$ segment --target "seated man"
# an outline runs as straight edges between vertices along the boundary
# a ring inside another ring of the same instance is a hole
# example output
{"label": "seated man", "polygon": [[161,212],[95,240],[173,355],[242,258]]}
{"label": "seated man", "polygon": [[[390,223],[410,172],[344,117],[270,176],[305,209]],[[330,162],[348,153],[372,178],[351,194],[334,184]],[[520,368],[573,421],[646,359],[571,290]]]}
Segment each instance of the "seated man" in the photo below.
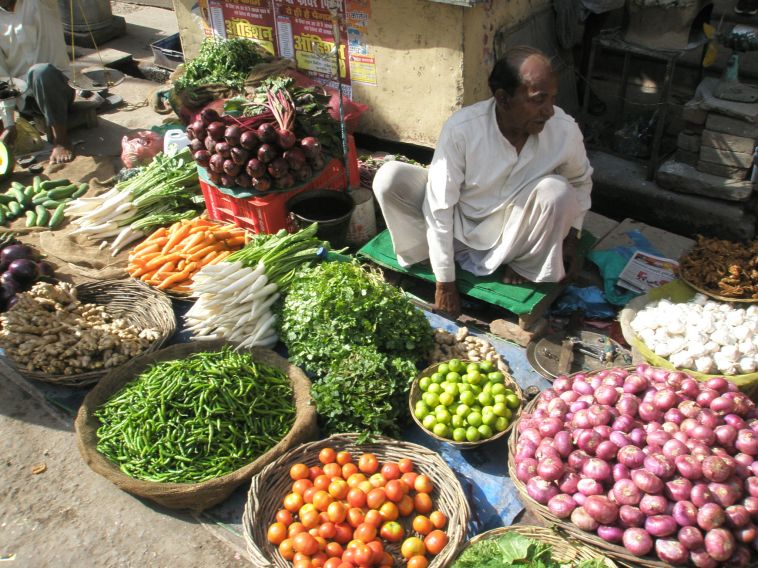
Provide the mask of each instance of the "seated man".
{"label": "seated man", "polygon": [[[20,98],[20,111],[30,113],[36,111],[43,115],[52,135],[50,142],[53,146],[51,161],[55,163],[69,162],[74,158],[67,128],[69,107],[74,100],[75,94],[63,72],[70,69],[57,0],[0,0],[0,79],[12,77],[26,81],[27,89]],[[12,142],[15,133],[12,127],[3,132],[3,139]]]}
{"label": "seated man", "polygon": [[460,299],[456,284],[455,263],[476,275],[490,275],[503,265],[505,283],[557,282],[579,271],[575,245],[590,201],[592,169],[588,161],[581,132],[574,120],[554,105],[558,82],[548,57],[530,47],[513,47],[496,63],[488,81],[493,97],[456,111],[444,125],[429,169],[394,161],[384,164],[376,174],[372,187],[382,210],[400,264],[406,267],[429,258],[436,281],[435,303],[438,309],[453,316],[460,315]]}

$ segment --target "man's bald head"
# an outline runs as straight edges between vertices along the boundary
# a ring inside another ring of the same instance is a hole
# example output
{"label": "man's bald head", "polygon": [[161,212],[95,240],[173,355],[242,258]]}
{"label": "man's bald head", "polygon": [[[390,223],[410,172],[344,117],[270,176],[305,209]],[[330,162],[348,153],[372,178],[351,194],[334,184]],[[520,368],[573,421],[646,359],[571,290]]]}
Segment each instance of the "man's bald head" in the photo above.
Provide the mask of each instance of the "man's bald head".
{"label": "man's bald head", "polygon": [[[533,79],[531,75],[535,73],[554,72],[550,59],[544,53],[537,49],[529,46],[516,46],[508,49],[496,63],[489,77],[488,83],[493,96],[498,89],[503,89],[507,94],[512,96],[520,85],[525,85],[531,83]],[[529,65],[523,65],[529,59]]]}

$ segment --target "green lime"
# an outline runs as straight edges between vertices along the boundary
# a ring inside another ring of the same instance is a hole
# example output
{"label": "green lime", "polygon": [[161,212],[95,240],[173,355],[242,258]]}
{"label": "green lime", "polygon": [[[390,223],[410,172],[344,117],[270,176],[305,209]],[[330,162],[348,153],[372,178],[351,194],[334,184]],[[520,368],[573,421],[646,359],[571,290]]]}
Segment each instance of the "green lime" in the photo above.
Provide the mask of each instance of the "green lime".
{"label": "green lime", "polygon": [[460,442],[466,440],[466,435],[467,433],[465,428],[461,427],[458,427],[453,430],[452,436],[454,441]]}
{"label": "green lime", "polygon": [[476,427],[480,426],[482,423],[482,415],[478,412],[470,412],[466,418],[469,425]]}
{"label": "green lime", "polygon": [[480,371],[473,371],[469,372],[465,375],[465,379],[469,384],[476,385],[480,385],[482,377]]}
{"label": "green lime", "polygon": [[485,407],[482,412],[482,423],[489,426],[494,426],[495,423],[498,417],[492,412],[491,407]]}
{"label": "green lime", "polygon": [[460,392],[458,383],[448,383],[444,390],[448,393],[454,397],[458,396],[459,392]]}
{"label": "green lime", "polygon": [[491,427],[487,424],[483,424],[477,428],[483,439],[489,438],[493,435],[493,431]]}
{"label": "green lime", "polygon": [[460,383],[462,379],[461,375],[457,372],[452,371],[450,372],[449,372],[445,375],[447,382],[452,383]]}
{"label": "green lime", "polygon": [[439,395],[435,393],[429,392],[425,392],[422,396],[423,401],[431,408],[433,408],[439,405]]}
{"label": "green lime", "polygon": [[446,438],[450,437],[450,431],[446,424],[441,423],[437,423],[432,430],[434,434],[440,437]]}
{"label": "green lime", "polygon": [[481,439],[481,435],[479,431],[476,427],[471,426],[466,429],[466,440],[470,442],[476,442]]}
{"label": "green lime", "polygon": [[507,398],[505,394],[495,394],[494,396],[493,394],[493,399],[494,403],[506,403]]}
{"label": "green lime", "polygon": [[503,383],[505,378],[502,372],[498,371],[494,371],[487,374],[487,376],[488,380],[494,383]]}
{"label": "green lime", "polygon": [[462,404],[471,405],[475,402],[476,398],[473,392],[469,391],[465,391],[460,394],[459,399]]}
{"label": "green lime", "polygon": [[442,392],[439,396],[439,403],[445,407],[452,405],[455,401],[455,396],[447,392]]}
{"label": "green lime", "polygon": [[463,427],[466,423],[464,417],[461,416],[457,414],[453,414],[451,418],[451,426],[454,428],[459,428]]}
{"label": "green lime", "polygon": [[456,414],[464,418],[469,414],[471,410],[469,406],[466,404],[459,404],[456,409]]}
{"label": "green lime", "polygon": [[427,390],[427,392],[438,394],[440,394],[443,390],[440,384],[432,382],[429,386]]}
{"label": "green lime", "polygon": [[466,369],[467,373],[473,372],[474,371],[479,372],[480,368],[479,364],[475,362],[472,362],[467,364]]}
{"label": "green lime", "polygon": [[506,411],[505,415],[504,413],[504,418],[505,418],[510,421],[512,417],[513,413],[511,409],[507,408]]}
{"label": "green lime", "polygon": [[459,372],[463,367],[462,362],[458,359],[455,358],[448,361],[448,365],[449,371]]}
{"label": "green lime", "polygon": [[482,388],[480,386],[476,385],[470,385],[471,387],[471,392],[476,396],[477,396],[482,392]]}
{"label": "green lime", "polygon": [[437,420],[434,414],[428,414],[422,421],[422,425],[427,429],[431,430],[437,423]]}
{"label": "green lime", "polygon": [[480,371],[484,373],[488,373],[492,371],[495,368],[493,362],[490,360],[484,360],[479,363],[479,367]]}
{"label": "green lime", "polygon": [[504,417],[498,417],[495,423],[494,427],[495,431],[500,432],[504,431],[505,430],[509,427],[510,423],[508,419]]}
{"label": "green lime", "polygon": [[441,374],[444,375],[449,372],[449,368],[447,363],[441,363],[437,368],[436,372]]}
{"label": "green lime", "polygon": [[511,395],[516,393],[511,389],[507,387],[506,387],[504,391],[503,392],[506,396]]}
{"label": "green lime", "polygon": [[487,382],[483,385],[482,390],[484,392],[492,394],[491,393],[491,388],[492,390],[493,383]]}
{"label": "green lime", "polygon": [[438,406],[435,410],[435,416],[438,423],[447,424],[451,422],[452,417],[450,413],[446,408],[442,406]]}
{"label": "green lime", "polygon": [[423,407],[416,407],[414,414],[416,418],[423,421],[424,418],[428,415],[429,415],[429,410],[425,407],[426,405]]}
{"label": "green lime", "polygon": [[520,405],[520,401],[518,397],[514,394],[510,395],[506,395],[506,403],[509,408],[513,410],[518,409]]}
{"label": "green lime", "polygon": [[445,379],[445,375],[438,372],[432,375],[431,378],[432,383],[437,384],[442,383]]}
{"label": "green lime", "polygon": [[481,414],[482,410],[482,409],[481,405],[477,404],[473,404],[475,405],[472,405],[471,410],[472,412],[476,412]]}
{"label": "green lime", "polygon": [[505,403],[501,402],[498,402],[493,405],[493,413],[498,417],[505,417],[507,412],[510,412]]}
{"label": "green lime", "polygon": [[477,397],[477,399],[482,406],[488,406],[492,404],[493,402],[492,396],[487,392],[483,391]]}
{"label": "green lime", "polygon": [[466,383],[460,383],[458,386],[459,393],[461,393],[471,391],[471,385],[470,385]]}
{"label": "green lime", "polygon": [[426,392],[432,383],[431,379],[428,377],[421,377],[423,378],[419,379],[418,385],[420,389],[422,392]]}
{"label": "green lime", "polygon": [[501,383],[495,383],[489,382],[490,387],[490,391],[493,396],[501,394],[505,394],[504,393],[506,389],[505,385]]}

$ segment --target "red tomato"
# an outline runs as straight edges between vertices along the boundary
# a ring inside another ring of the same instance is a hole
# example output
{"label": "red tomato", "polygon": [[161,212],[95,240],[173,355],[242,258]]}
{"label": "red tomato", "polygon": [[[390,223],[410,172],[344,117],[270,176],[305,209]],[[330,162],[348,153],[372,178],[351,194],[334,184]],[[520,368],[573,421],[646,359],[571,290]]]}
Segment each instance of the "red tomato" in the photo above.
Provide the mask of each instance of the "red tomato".
{"label": "red tomato", "polygon": [[320,517],[320,523],[332,522],[334,522],[330,520],[328,515],[327,512],[320,512],[319,519]]}
{"label": "red tomato", "polygon": [[428,560],[425,556],[417,555],[409,558],[405,568],[427,568],[429,564]]}
{"label": "red tomato", "polygon": [[303,497],[296,493],[290,493],[284,498],[283,502],[284,508],[292,513],[297,512],[304,503]]}
{"label": "red tomato", "polygon": [[270,525],[267,532],[267,537],[268,541],[277,546],[286,539],[287,535],[287,527],[283,524],[279,522],[275,522]]}
{"label": "red tomato", "polygon": [[420,534],[424,536],[430,533],[434,528],[433,524],[429,518],[423,515],[417,515],[412,522],[412,526],[413,530]]}
{"label": "red tomato", "polygon": [[313,486],[320,490],[326,491],[331,483],[331,478],[324,474],[323,474],[316,477],[313,481]]}
{"label": "red tomato", "polygon": [[389,542],[398,542],[402,540],[404,536],[404,529],[398,522],[394,521],[390,521],[384,523],[381,528],[380,532],[380,536]]}
{"label": "red tomato", "polygon": [[294,556],[295,550],[294,552],[293,541],[291,538],[287,538],[279,544],[279,551],[282,556],[285,560],[292,560]]}
{"label": "red tomato", "polygon": [[336,461],[336,451],[332,448],[326,447],[321,450],[318,457],[320,462],[323,464],[328,464]]}
{"label": "red tomato", "polygon": [[414,499],[408,495],[404,495],[398,503],[398,509],[401,517],[406,517],[411,515],[414,511],[415,507]]}
{"label": "red tomato", "polygon": [[292,480],[304,479],[309,477],[309,469],[307,465],[300,463],[298,463],[293,465],[290,469],[290,476]]}
{"label": "red tomato", "polygon": [[374,540],[365,544],[371,549],[373,553],[372,558],[372,564],[377,565],[383,561],[384,557],[384,548],[382,543],[378,540]]}
{"label": "red tomato", "polygon": [[376,488],[371,483],[369,480],[359,482],[356,487],[362,491],[367,494],[373,489]]}
{"label": "red tomato", "polygon": [[379,463],[377,458],[375,454],[367,453],[360,456],[358,464],[359,470],[365,474],[370,475],[375,474],[379,467]]}
{"label": "red tomato", "polygon": [[419,475],[415,472],[406,472],[401,476],[401,480],[411,489],[415,487],[415,481]]}
{"label": "red tomato", "polygon": [[419,537],[409,537],[401,544],[401,555],[406,559],[419,555],[423,556],[426,552],[426,548],[424,543]]}
{"label": "red tomato", "polygon": [[404,495],[406,495],[408,491],[408,486],[400,480],[395,479],[388,481],[385,487],[387,498],[391,501],[396,503],[400,501]]}
{"label": "red tomato", "polygon": [[334,502],[334,498],[328,492],[324,490],[318,490],[313,496],[313,506],[320,511],[326,511],[331,503]]}
{"label": "red tomato", "polygon": [[327,544],[328,544],[326,539],[319,535],[314,536],[314,537],[317,542],[319,546],[319,551],[324,552],[326,549]]}
{"label": "red tomato", "polygon": [[312,566],[310,557],[305,556],[303,557],[293,561],[293,568],[311,568],[311,565]]}
{"label": "red tomato", "polygon": [[307,531],[306,527],[300,522],[294,522],[288,526],[288,538],[292,538],[297,534]]}
{"label": "red tomato", "polygon": [[427,552],[433,555],[436,555],[440,553],[448,543],[448,536],[442,530],[432,530],[424,539],[424,545],[426,546]]}
{"label": "red tomato", "polygon": [[308,533],[299,533],[292,538],[294,551],[310,556],[319,551],[319,543],[313,536]]}
{"label": "red tomato", "polygon": [[379,511],[382,517],[386,521],[396,521],[399,517],[399,512],[398,508],[396,504],[389,501],[381,505]]}
{"label": "red tomato", "polygon": [[365,506],[367,498],[365,493],[361,490],[355,487],[348,490],[347,499],[348,504],[352,507],[356,507],[361,508]]}
{"label": "red tomato", "polygon": [[293,557],[292,561],[295,563],[300,562],[304,560],[308,561],[309,564],[310,562],[310,556],[297,552],[296,552]]}
{"label": "red tomato", "polygon": [[344,552],[344,549],[341,544],[335,541],[327,543],[326,551],[327,555],[331,557],[337,558],[341,558]]}
{"label": "red tomato", "polygon": [[324,568],[339,568],[341,563],[342,563],[341,558],[337,557],[331,557],[326,562],[325,561]]}
{"label": "red tomato", "polygon": [[367,506],[371,509],[378,509],[387,499],[386,493],[383,488],[373,488],[367,495]]}
{"label": "red tomato", "polygon": [[417,477],[414,484],[414,487],[417,492],[424,493],[431,493],[434,487],[431,479],[429,476],[422,474]]}
{"label": "red tomato", "polygon": [[414,506],[416,511],[421,514],[427,515],[432,512],[433,508],[433,504],[431,498],[428,493],[417,493],[414,497]]}
{"label": "red tomato", "polygon": [[350,489],[346,482],[340,478],[333,478],[333,479],[328,488],[329,494],[336,499],[342,500],[346,498],[348,493]]}
{"label": "red tomato", "polygon": [[347,523],[342,522],[340,523],[336,523],[336,534],[334,538],[335,542],[342,544],[346,544],[352,539],[353,535],[353,527]]}
{"label": "red tomato", "polygon": [[331,522],[326,522],[321,524],[318,528],[318,532],[321,537],[328,540],[333,539],[337,531],[335,523]]}
{"label": "red tomato", "polygon": [[348,507],[343,502],[336,501],[328,505],[327,512],[328,520],[334,523],[339,523],[344,521],[347,515]]}
{"label": "red tomato", "polygon": [[398,461],[398,467],[402,473],[408,473],[413,471],[414,467],[413,461],[408,458],[403,458]]}
{"label": "red tomato", "polygon": [[294,482],[292,486],[292,492],[298,494],[303,495],[308,488],[313,487],[313,482],[309,479],[300,479]]}
{"label": "red tomato", "polygon": [[319,531],[317,527],[316,528],[312,528],[307,531],[309,534],[315,538],[319,536]]}
{"label": "red tomato", "polygon": [[351,475],[346,479],[348,486],[352,488],[357,487],[359,483],[367,480],[365,475],[361,473],[356,473]]}
{"label": "red tomato", "polygon": [[321,475],[323,475],[323,469],[319,466],[313,466],[309,468],[309,477],[311,480],[315,480],[315,478]]}
{"label": "red tomato", "polygon": [[386,480],[381,473],[374,473],[369,479],[370,484],[374,487],[382,487],[386,485]]}
{"label": "red tomato", "polygon": [[372,525],[379,528],[384,521],[384,520],[379,510],[375,509],[369,509],[365,514],[364,522]]}
{"label": "red tomato", "polygon": [[343,563],[346,563],[352,568],[355,566],[355,548],[347,548],[342,555],[342,559]]}
{"label": "red tomato", "polygon": [[336,454],[336,460],[338,464],[343,465],[347,464],[352,462],[352,455],[347,451],[342,450]]}
{"label": "red tomato", "polygon": [[277,512],[276,517],[276,521],[281,523],[288,527],[293,521],[293,517],[291,512],[285,509],[282,509]]}
{"label": "red tomato", "polygon": [[354,555],[355,563],[366,566],[371,564],[374,552],[373,550],[364,544],[360,544],[362,545],[355,547],[354,551]]}
{"label": "red tomato", "polygon": [[318,527],[320,523],[320,518],[319,511],[315,510],[309,510],[302,514],[300,517],[301,522],[306,529],[313,529]]}
{"label": "red tomato", "polygon": [[447,522],[447,516],[442,512],[437,510],[432,512],[429,516],[430,520],[436,529],[443,529]]}
{"label": "red tomato", "polygon": [[381,469],[381,474],[387,481],[392,480],[399,479],[402,473],[400,470],[399,465],[395,462],[386,462]]}
{"label": "red tomato", "polygon": [[347,512],[347,516],[346,518],[348,523],[351,527],[355,528],[364,522],[365,515],[362,509],[356,508],[350,508]]}
{"label": "red tomato", "polygon": [[357,527],[356,528],[353,537],[358,540],[364,543],[367,543],[375,539],[377,535],[377,527],[364,522]]}
{"label": "red tomato", "polygon": [[335,462],[324,464],[323,470],[325,475],[331,479],[338,478],[342,478],[342,466],[341,466]]}
{"label": "red tomato", "polygon": [[350,476],[359,472],[357,465],[351,462],[342,465],[342,477],[347,480]]}
{"label": "red tomato", "polygon": [[311,557],[311,567],[322,568],[326,563],[329,557],[324,551],[320,551]]}
{"label": "red tomato", "polygon": [[394,559],[392,555],[388,552],[387,553],[385,550],[384,557],[381,564],[380,563],[380,568],[392,568],[394,565]]}

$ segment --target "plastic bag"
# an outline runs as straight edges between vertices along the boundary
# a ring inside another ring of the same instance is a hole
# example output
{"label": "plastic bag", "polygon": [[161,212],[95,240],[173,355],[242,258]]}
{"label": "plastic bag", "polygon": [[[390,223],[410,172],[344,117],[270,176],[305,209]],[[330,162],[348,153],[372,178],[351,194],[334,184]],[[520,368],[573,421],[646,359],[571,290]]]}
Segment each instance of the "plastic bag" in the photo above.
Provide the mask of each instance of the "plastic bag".
{"label": "plastic bag", "polygon": [[122,137],[122,150],[121,159],[126,168],[131,168],[148,165],[157,154],[163,150],[163,137],[157,133],[147,130],[142,130]]}

